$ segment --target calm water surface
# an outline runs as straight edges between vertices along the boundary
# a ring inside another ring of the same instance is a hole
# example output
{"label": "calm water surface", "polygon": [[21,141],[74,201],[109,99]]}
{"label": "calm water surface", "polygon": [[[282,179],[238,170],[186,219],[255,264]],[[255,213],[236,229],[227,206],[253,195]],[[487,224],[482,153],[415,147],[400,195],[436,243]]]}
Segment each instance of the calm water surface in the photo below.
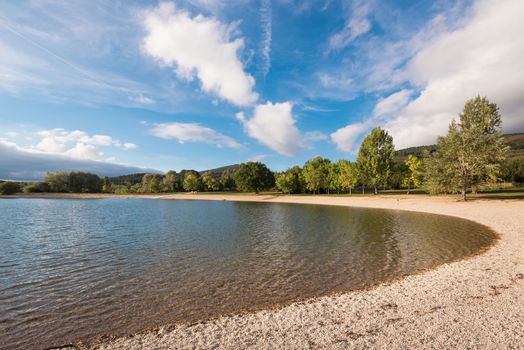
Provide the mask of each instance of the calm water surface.
{"label": "calm water surface", "polygon": [[246,203],[223,201],[179,201],[134,199],[67,200],[31,199],[0,199],[0,349],[34,348],[39,349],[79,341],[91,341],[106,334],[121,335],[174,322],[192,322],[231,313],[255,310],[300,299],[350,290],[418,271],[472,254],[493,242],[494,234],[484,226],[465,220],[428,214],[384,210],[268,203]]}

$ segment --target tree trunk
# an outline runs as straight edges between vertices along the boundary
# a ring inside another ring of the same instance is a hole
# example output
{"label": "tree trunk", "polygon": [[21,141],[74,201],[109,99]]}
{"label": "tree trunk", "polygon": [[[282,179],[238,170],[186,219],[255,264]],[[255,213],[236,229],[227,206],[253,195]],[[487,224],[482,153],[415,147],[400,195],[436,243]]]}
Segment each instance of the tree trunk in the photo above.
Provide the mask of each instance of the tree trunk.
{"label": "tree trunk", "polygon": [[409,196],[410,192],[410,184],[408,181],[408,189],[407,193]]}
{"label": "tree trunk", "polygon": [[467,201],[466,191],[465,187],[462,187],[461,191],[462,197],[464,201]]}
{"label": "tree trunk", "polygon": [[377,195],[378,195],[378,190],[376,186],[374,188],[374,194]]}
{"label": "tree trunk", "polygon": [[352,195],[352,189],[350,186],[349,191],[349,195]]}
{"label": "tree trunk", "polygon": [[365,187],[366,186],[362,185],[362,194],[365,194]]}

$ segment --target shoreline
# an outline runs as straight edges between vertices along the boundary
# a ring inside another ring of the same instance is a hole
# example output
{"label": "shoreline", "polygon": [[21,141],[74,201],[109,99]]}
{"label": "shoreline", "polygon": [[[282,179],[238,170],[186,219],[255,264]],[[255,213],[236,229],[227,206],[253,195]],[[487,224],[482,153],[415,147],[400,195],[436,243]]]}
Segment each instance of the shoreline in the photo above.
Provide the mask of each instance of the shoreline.
{"label": "shoreline", "polygon": [[222,317],[194,325],[182,324],[169,325],[156,330],[123,337],[92,345],[87,348],[106,349],[236,348],[383,348],[394,349],[417,348],[524,348],[524,238],[524,200],[476,200],[469,202],[459,202],[456,197],[394,196],[354,197],[196,194],[144,195],[78,194],[54,194],[34,195],[13,195],[8,198],[97,198],[126,198],[251,201],[349,206],[414,211],[453,216],[475,221],[494,230],[500,237],[486,251],[459,261],[444,264],[430,270],[378,285],[372,288],[318,298],[281,307],[233,317]]}

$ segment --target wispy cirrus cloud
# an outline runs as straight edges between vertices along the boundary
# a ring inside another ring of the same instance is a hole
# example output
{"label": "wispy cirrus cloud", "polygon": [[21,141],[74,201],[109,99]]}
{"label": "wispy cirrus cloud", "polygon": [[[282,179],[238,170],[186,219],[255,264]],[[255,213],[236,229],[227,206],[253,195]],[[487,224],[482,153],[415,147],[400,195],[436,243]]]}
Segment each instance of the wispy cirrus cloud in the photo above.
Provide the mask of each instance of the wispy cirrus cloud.
{"label": "wispy cirrus cloud", "polygon": [[368,17],[370,10],[369,4],[361,1],[355,1],[351,7],[350,14],[343,29],[332,36],[329,41],[329,46],[331,50],[340,50],[351,44],[355,39],[369,31],[372,26],[371,22]]}
{"label": "wispy cirrus cloud", "polygon": [[268,74],[271,66],[271,53],[272,31],[272,9],[270,0],[262,0],[260,10],[260,19],[262,26],[262,46],[261,51],[263,60],[262,73],[264,77]]}

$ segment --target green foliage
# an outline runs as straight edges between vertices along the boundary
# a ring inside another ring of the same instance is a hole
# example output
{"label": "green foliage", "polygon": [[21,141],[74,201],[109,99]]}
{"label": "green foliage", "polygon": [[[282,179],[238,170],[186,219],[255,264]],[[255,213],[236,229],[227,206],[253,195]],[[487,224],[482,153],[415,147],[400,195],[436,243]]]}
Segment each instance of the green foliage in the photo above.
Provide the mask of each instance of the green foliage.
{"label": "green foliage", "polygon": [[65,172],[57,172],[53,173],[48,173],[44,180],[44,182],[48,183],[51,190],[51,192],[68,192],[70,191],[69,186],[69,174]]}
{"label": "green foliage", "polygon": [[234,179],[234,173],[231,169],[227,169],[221,173],[219,181],[222,189],[225,190],[233,190],[237,187],[236,186]]}
{"label": "green foliage", "polygon": [[35,183],[30,183],[23,187],[23,192],[26,193],[40,193],[49,192],[51,191],[50,187],[47,183],[43,182],[37,182]]}
{"label": "green foliage", "polygon": [[163,180],[163,176],[159,174],[145,174],[142,179],[141,185],[140,192],[145,193],[159,193],[161,189],[161,185]]}
{"label": "green foliage", "polygon": [[408,188],[408,194],[410,189],[414,188],[418,188],[422,184],[423,174],[423,164],[420,159],[413,155],[409,155],[405,162],[407,169],[408,170],[403,182],[403,187]]}
{"label": "green foliage", "polygon": [[180,190],[180,181],[178,175],[175,171],[169,171],[163,176],[162,183],[162,192],[176,192]]}
{"label": "green foliage", "polygon": [[136,174],[131,174],[113,177],[110,177],[109,179],[112,185],[116,187],[117,186],[132,186],[137,184],[141,184],[143,176],[147,173],[134,173]]}
{"label": "green foliage", "polygon": [[483,97],[478,96],[466,102],[463,111],[459,116],[459,122],[451,121],[447,135],[438,139],[436,152],[426,160],[426,174],[427,182],[426,186],[431,193],[445,192],[461,192],[463,199],[466,200],[466,193],[469,187],[475,191],[478,186],[484,183],[496,181],[499,174],[501,165],[506,156],[508,149],[504,142],[503,136],[500,131],[501,119],[497,105]]}
{"label": "green foliage", "polygon": [[340,191],[339,174],[340,170],[338,166],[338,163],[330,163],[328,164],[327,165],[327,177],[326,188],[328,195],[331,191],[335,191],[339,192]]}
{"label": "green foliage", "polygon": [[219,179],[214,176],[211,172],[206,172],[202,177],[202,182],[204,186],[204,189],[208,191],[219,191],[221,188],[221,184]]}
{"label": "green foliage", "polygon": [[378,193],[377,188],[381,185],[386,185],[390,176],[393,165],[394,147],[392,137],[384,130],[379,127],[373,129],[369,135],[365,138],[360,147],[357,160],[357,165],[363,181],[374,188],[376,194]]}
{"label": "green foliage", "polygon": [[276,187],[281,191],[286,194],[299,193],[303,191],[304,186],[304,182],[302,176],[302,170],[299,166],[295,166],[290,168],[284,172],[276,175],[275,176]]}
{"label": "green foliage", "polygon": [[320,189],[325,189],[328,187],[328,183],[329,165],[332,162],[328,159],[318,156],[306,162],[303,168],[303,176],[307,190],[311,191],[314,193],[320,193]]}
{"label": "green foliage", "polygon": [[524,158],[516,158],[514,159],[508,159],[502,164],[501,169],[501,177],[506,181],[517,183],[524,183]]}
{"label": "green foliage", "polygon": [[337,164],[339,169],[338,176],[338,188],[343,191],[347,191],[352,195],[352,189],[357,185],[359,178],[358,169],[356,165],[347,160],[339,160]]}
{"label": "green foliage", "polygon": [[97,193],[101,191],[101,183],[100,178],[96,175],[91,173],[83,172],[70,172],[69,175],[69,187],[68,191],[76,193]]}
{"label": "green foliage", "polygon": [[18,182],[7,181],[5,182],[0,183],[0,194],[5,195],[11,195],[17,193],[21,191],[21,186]]}
{"label": "green foliage", "polygon": [[263,190],[266,190],[274,186],[275,182],[274,174],[269,170],[265,164],[258,162],[248,162],[246,163],[242,163],[234,176],[237,189],[244,192],[253,192],[258,193]]}
{"label": "green foliage", "polygon": [[105,176],[102,180],[102,192],[107,193],[113,192],[112,184],[107,176]]}
{"label": "green foliage", "polygon": [[183,187],[186,191],[197,191],[200,187],[200,180],[199,175],[191,172],[188,173],[186,173],[184,178]]}

